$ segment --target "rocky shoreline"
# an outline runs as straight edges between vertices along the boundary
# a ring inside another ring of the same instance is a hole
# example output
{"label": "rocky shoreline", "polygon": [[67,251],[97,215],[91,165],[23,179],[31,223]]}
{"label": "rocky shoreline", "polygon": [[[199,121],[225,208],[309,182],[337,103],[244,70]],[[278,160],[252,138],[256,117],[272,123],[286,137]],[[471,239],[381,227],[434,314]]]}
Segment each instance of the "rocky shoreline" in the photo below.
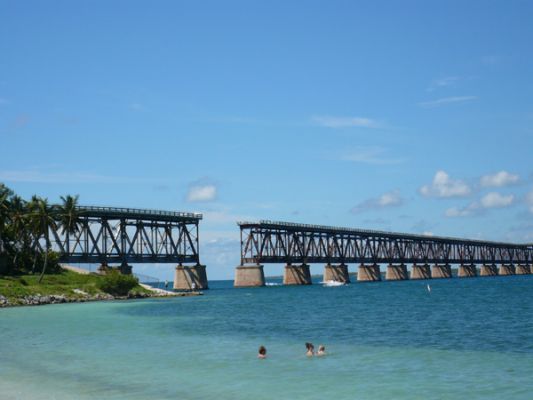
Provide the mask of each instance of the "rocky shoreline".
{"label": "rocky shoreline", "polygon": [[34,295],[29,295],[18,298],[13,301],[4,296],[0,295],[0,308],[22,306],[33,306],[53,304],[76,303],[98,301],[122,300],[151,298],[174,297],[196,296],[203,294],[200,292],[177,292],[170,294],[166,293],[162,294],[158,292],[148,293],[136,293],[125,296],[115,296],[104,293],[99,293],[95,295],[90,295],[80,290],[76,292],[77,296],[53,295],[42,295],[38,294]]}

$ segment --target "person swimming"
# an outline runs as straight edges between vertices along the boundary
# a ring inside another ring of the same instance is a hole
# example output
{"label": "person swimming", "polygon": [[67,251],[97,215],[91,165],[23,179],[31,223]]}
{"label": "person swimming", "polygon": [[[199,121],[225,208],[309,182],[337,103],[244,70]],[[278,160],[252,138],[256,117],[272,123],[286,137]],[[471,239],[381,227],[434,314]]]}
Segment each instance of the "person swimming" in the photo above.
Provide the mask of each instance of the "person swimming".
{"label": "person swimming", "polygon": [[318,352],[315,354],[318,356],[322,356],[326,355],[325,348],[325,346],[323,345],[319,345]]}
{"label": "person swimming", "polygon": [[266,348],[262,345],[259,347],[258,354],[258,358],[262,359],[266,358],[266,354],[267,352]]}
{"label": "person swimming", "polygon": [[312,343],[306,342],[305,345],[307,350],[306,352],[306,356],[310,357],[314,355],[314,345]]}

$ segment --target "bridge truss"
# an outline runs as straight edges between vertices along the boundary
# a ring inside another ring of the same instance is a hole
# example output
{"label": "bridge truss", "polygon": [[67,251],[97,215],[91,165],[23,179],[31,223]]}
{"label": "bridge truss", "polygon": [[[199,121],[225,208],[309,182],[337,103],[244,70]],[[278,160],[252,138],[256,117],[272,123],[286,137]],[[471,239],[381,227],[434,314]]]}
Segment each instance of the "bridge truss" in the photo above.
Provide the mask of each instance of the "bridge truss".
{"label": "bridge truss", "polygon": [[512,263],[529,264],[533,262],[533,245],[516,244],[397,233],[289,223],[285,222],[261,221],[257,222],[238,222],[241,232],[241,264],[284,263],[364,263],[463,264],[482,264]]}
{"label": "bridge truss", "polygon": [[[77,206],[78,217],[76,232],[72,233],[64,232],[61,227],[50,228],[49,236],[52,243],[52,249],[60,254],[60,262],[83,263],[100,263],[104,264],[115,263],[192,263],[199,264],[199,222],[202,218],[202,214],[125,208]],[[43,252],[46,245],[41,238],[39,246]]]}

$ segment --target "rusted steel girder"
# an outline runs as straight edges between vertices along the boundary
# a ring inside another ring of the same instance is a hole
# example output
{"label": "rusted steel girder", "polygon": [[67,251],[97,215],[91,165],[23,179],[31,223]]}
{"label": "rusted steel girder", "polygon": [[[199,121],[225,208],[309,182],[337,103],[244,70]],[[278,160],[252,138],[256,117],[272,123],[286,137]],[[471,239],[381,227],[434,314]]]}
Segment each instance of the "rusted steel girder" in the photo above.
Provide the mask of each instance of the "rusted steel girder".
{"label": "rusted steel girder", "polygon": [[463,239],[344,228],[268,221],[258,222],[237,222],[241,230],[241,264],[284,263],[415,263],[419,264],[432,263],[470,263],[521,263],[528,264],[533,262],[533,247],[529,245]]}
{"label": "rusted steel girder", "polygon": [[[50,228],[49,235],[53,250],[60,254],[60,262],[83,263],[190,263],[199,264],[199,222],[202,218],[201,214],[125,208],[77,206],[78,217],[76,224],[76,231],[72,233],[66,232],[60,227]],[[41,237],[38,244],[39,250],[44,251],[46,244]]]}

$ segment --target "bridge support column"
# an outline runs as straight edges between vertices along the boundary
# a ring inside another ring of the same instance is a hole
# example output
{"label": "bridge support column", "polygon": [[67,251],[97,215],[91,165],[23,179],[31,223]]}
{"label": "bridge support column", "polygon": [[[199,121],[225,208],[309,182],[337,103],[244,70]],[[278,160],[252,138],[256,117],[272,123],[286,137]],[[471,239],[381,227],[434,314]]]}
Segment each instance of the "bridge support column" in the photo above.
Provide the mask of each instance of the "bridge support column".
{"label": "bridge support column", "polygon": [[519,275],[531,274],[530,268],[528,265],[521,264],[516,267],[516,274]]}
{"label": "bridge support column", "polygon": [[325,282],[329,281],[333,281],[345,283],[350,283],[348,271],[348,266],[344,264],[337,265],[327,264],[324,270],[323,281]]}
{"label": "bridge support column", "polygon": [[480,276],[484,277],[487,276],[497,276],[498,274],[498,270],[495,264],[485,264],[481,266],[480,272]]}
{"label": "bridge support column", "polygon": [[435,264],[432,268],[431,272],[432,276],[433,279],[435,279],[452,278],[451,267],[449,264]]}
{"label": "bridge support column", "polygon": [[132,273],[132,266],[129,265],[125,262],[123,262],[118,269],[121,273],[122,274],[127,275],[131,275]]}
{"label": "bridge support column", "polygon": [[406,280],[410,279],[408,277],[407,268],[405,264],[401,264],[397,265],[390,264],[387,266],[386,275],[386,280]]}
{"label": "bridge support column", "polygon": [[458,277],[462,278],[473,277],[477,277],[477,272],[476,265],[474,264],[467,265],[462,263],[459,267],[458,273]]}
{"label": "bridge support column", "polygon": [[428,264],[420,265],[415,264],[412,266],[411,279],[411,280],[430,279],[431,279],[431,270],[429,265]]}
{"label": "bridge support column", "polygon": [[258,287],[265,286],[265,281],[263,265],[257,265],[247,266],[241,265],[236,267],[235,278],[234,283],[234,287]]}
{"label": "bridge support column", "polygon": [[284,271],[283,284],[286,285],[311,285],[312,283],[311,279],[310,268],[308,264],[297,265],[287,264]]}
{"label": "bridge support column", "polygon": [[499,269],[499,275],[515,275],[515,269],[514,265],[510,264],[502,264]]}
{"label": "bridge support column", "polygon": [[205,265],[188,266],[178,265],[175,270],[174,286],[173,287],[174,289],[179,290],[208,289],[208,284]]}
{"label": "bridge support column", "polygon": [[381,281],[381,277],[380,268],[378,264],[367,265],[361,264],[359,267],[357,275],[357,280],[360,281],[370,282],[373,281]]}

